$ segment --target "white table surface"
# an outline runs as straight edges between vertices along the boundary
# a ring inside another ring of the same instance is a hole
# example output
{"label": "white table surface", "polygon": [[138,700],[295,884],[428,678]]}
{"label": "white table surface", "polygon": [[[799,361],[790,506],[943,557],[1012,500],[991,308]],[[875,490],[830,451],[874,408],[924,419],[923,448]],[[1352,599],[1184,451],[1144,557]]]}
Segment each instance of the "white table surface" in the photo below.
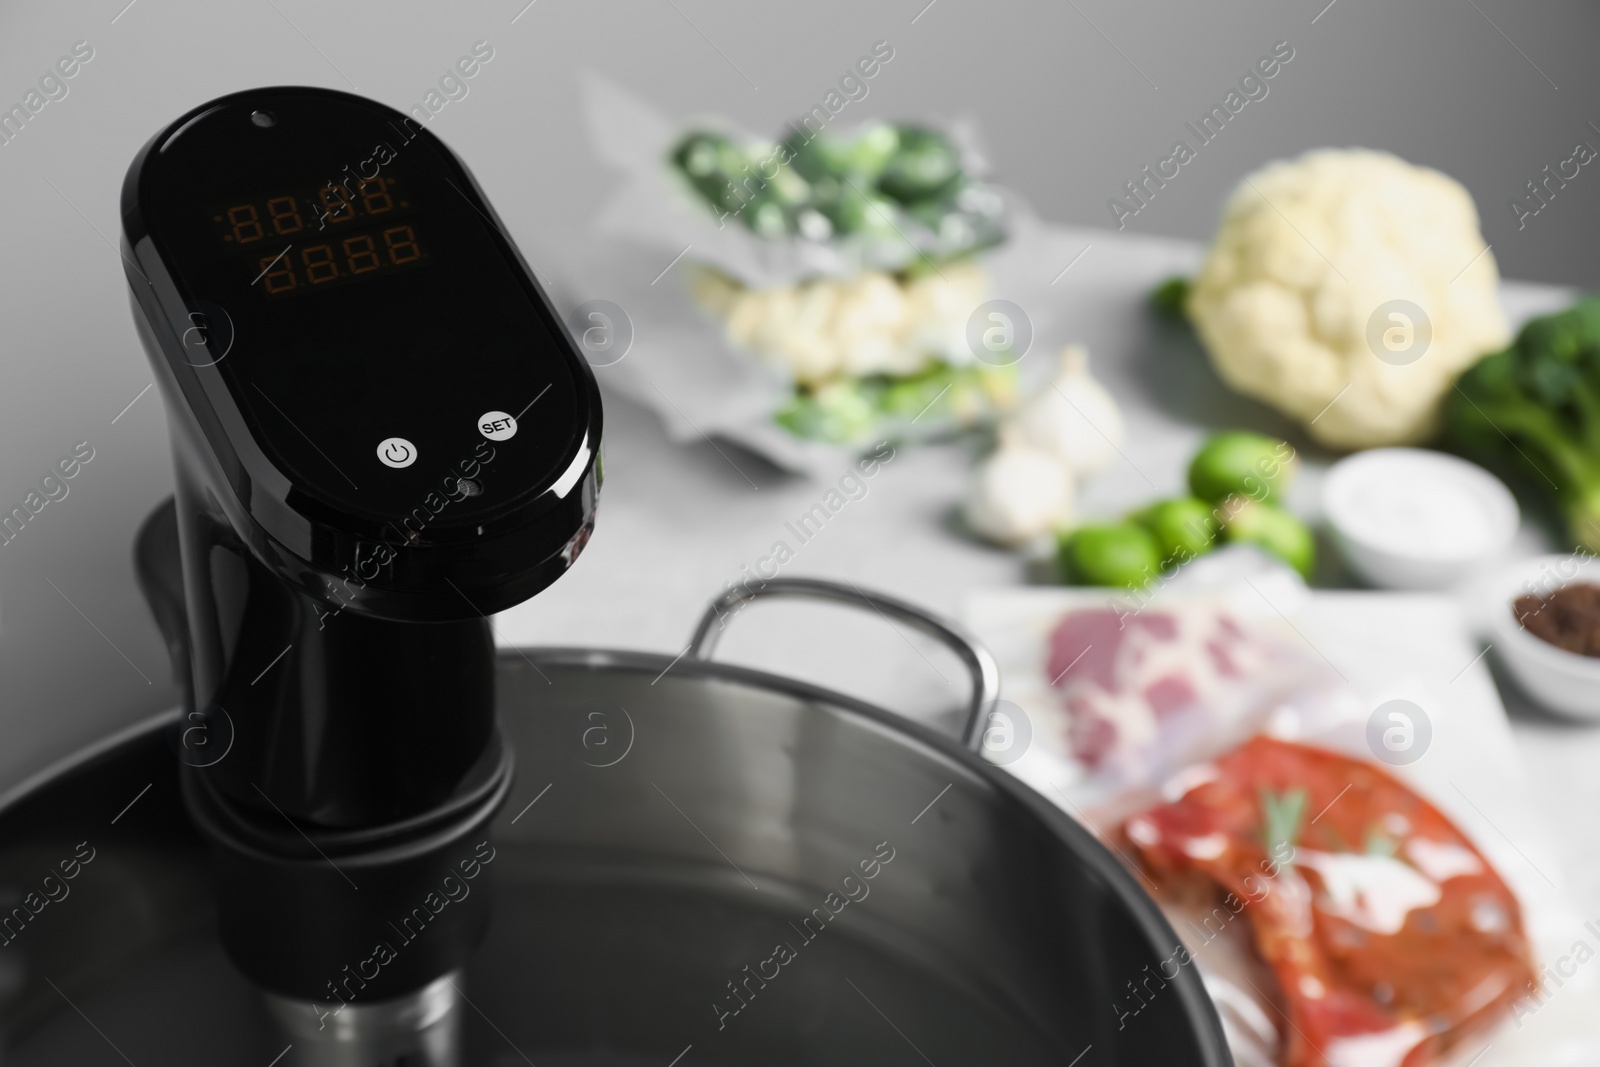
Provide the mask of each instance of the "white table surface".
{"label": "white table surface", "polygon": [[[822,497],[829,480],[789,476],[725,442],[672,443],[654,415],[608,394],[604,492],[596,535],[577,567],[554,587],[496,621],[501,643],[622,646],[680,653],[704,603],[782,539],[796,543],[783,527]],[[1127,459],[1088,484],[1080,497],[1080,514],[1108,514],[1181,488],[1187,458],[1207,427],[1242,426],[1291,435],[1308,461],[1290,501],[1300,512],[1315,516],[1317,479],[1329,460],[1270,412],[1225,390],[1192,339],[1150,319],[1144,297],[1161,277],[1193,266],[1200,249],[1189,243],[1052,227],[1047,236],[1063,266],[1088,243],[1094,248],[1051,293],[1054,307],[1031,356],[1051,355],[1064,340],[1086,341],[1097,373],[1119,398],[1128,422]],[[830,578],[904,597],[955,618],[973,591],[1031,581],[1023,560],[963,537],[952,518],[972,465],[971,447],[955,444],[901,450],[870,482],[866,497],[848,504],[781,573]],[[928,664],[877,619],[848,619],[827,608],[754,607],[725,644],[728,657],[787,670],[915,712],[958,702],[959,667],[932,653]],[[1559,878],[1586,914],[1600,916],[1600,837],[1591,816],[1600,806],[1600,727],[1560,721],[1533,706],[1495,671],[1538,805],[1548,819],[1565,868]],[[1514,321],[1564,304],[1573,295],[1564,289],[1506,284],[1503,302]],[[1325,544],[1317,585],[1352,585]],[[1526,524],[1513,551],[1524,554],[1548,550],[1547,534]],[[568,305],[597,294],[564,294]]]}

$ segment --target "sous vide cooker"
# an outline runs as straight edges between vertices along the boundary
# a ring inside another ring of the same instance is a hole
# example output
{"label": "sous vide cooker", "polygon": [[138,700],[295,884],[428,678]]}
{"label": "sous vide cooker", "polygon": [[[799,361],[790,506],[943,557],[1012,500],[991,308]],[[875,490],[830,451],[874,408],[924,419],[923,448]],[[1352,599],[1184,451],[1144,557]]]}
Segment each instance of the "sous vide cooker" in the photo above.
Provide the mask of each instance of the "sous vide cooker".
{"label": "sous vide cooker", "polygon": [[511,789],[513,758],[494,721],[494,642],[487,616],[533,596],[573,564],[591,532],[599,483],[600,399],[593,377],[468,171],[414,120],[357,97],[297,88],[238,93],[198,108],[157,135],[132,163],[123,191],[125,257],[136,319],[167,405],[177,474],[174,522],[182,559],[183,624],[171,626],[191,681],[189,711],[207,731],[229,734],[227,758],[193,760],[182,775],[186,808],[217,857],[221,937],[232,959],[291,1026],[314,1017],[316,1035],[360,1034],[370,1004],[398,1004],[378,1013],[382,1030],[396,1012],[448,1020],[459,989],[451,980],[481,938],[490,894],[444,895],[492,854],[485,828]]}

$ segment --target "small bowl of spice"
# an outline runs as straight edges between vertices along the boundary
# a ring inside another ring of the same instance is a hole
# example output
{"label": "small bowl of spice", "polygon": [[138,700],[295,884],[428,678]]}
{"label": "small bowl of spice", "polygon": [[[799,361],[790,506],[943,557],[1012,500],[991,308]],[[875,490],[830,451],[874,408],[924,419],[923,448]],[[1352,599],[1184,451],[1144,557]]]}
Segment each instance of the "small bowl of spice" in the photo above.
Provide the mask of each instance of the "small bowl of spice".
{"label": "small bowl of spice", "polygon": [[1385,448],[1362,452],[1335,463],[1328,471],[1322,485],[1323,510],[1337,547],[1351,570],[1373,586],[1394,589],[1441,589],[1459,584],[1502,555],[1519,528],[1520,515],[1513,495],[1499,479],[1477,465],[1454,456],[1425,449]]}
{"label": "small bowl of spice", "polygon": [[1548,709],[1577,717],[1600,720],[1600,559],[1583,551],[1569,554],[1543,556],[1517,564],[1498,585],[1491,617],[1495,649],[1511,675],[1531,695]]}

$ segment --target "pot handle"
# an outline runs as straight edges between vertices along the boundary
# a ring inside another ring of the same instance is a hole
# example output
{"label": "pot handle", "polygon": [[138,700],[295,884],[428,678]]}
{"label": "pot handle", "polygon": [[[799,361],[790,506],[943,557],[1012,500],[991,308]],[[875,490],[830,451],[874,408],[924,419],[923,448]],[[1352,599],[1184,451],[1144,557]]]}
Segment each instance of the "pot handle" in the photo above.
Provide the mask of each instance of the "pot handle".
{"label": "pot handle", "polygon": [[687,656],[709,660],[728,622],[730,612],[756,600],[771,598],[805,598],[872,609],[892,625],[896,619],[945,645],[961,660],[971,674],[972,692],[962,740],[974,753],[980,750],[989,715],[999,696],[999,674],[993,655],[960,627],[908,602],[880,593],[869,594],[853,583],[842,585],[834,582],[807,578],[778,578],[766,580],[759,588],[734,587],[711,602],[702,616],[688,645]]}

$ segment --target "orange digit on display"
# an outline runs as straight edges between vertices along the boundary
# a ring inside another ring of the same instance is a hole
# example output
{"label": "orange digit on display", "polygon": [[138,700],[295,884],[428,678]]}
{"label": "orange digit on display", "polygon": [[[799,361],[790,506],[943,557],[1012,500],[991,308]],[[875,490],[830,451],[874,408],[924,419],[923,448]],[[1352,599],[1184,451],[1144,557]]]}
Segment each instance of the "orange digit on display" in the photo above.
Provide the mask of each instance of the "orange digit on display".
{"label": "orange digit on display", "polygon": [[355,217],[348,190],[339,185],[330,185],[322,188],[318,194],[324,209],[326,220],[331,223],[340,223]]}
{"label": "orange digit on display", "polygon": [[421,252],[410,226],[397,226],[384,231],[384,236],[390,256],[391,263],[397,265],[413,261],[421,257]]}
{"label": "orange digit on display", "polygon": [[233,238],[239,243],[249,243],[264,237],[264,231],[260,223],[258,213],[254,205],[246,204],[227,209],[228,220],[233,227]]}
{"label": "orange digit on display", "polygon": [[345,239],[342,244],[348,268],[352,274],[359,274],[378,269],[380,261],[376,252],[373,238],[368,234]]}
{"label": "orange digit on display", "polygon": [[[258,266],[265,273],[261,276],[268,294],[275,294],[296,288],[298,281],[287,256],[281,254],[277,257],[261,257]],[[274,269],[268,270],[275,263],[281,264]]]}
{"label": "orange digit on display", "polygon": [[303,222],[294,198],[290,196],[283,196],[267,200],[268,210],[273,222],[275,233],[279,235],[286,235],[298,232],[303,228]]}
{"label": "orange digit on display", "polygon": [[364,210],[370,215],[384,212],[393,208],[393,201],[387,189],[388,181],[380,176],[360,181],[358,190],[362,198]]}
{"label": "orange digit on display", "polygon": [[333,248],[329,243],[305,248],[302,252],[302,259],[310,284],[317,284],[333,280],[339,277],[339,271],[334,259]]}

